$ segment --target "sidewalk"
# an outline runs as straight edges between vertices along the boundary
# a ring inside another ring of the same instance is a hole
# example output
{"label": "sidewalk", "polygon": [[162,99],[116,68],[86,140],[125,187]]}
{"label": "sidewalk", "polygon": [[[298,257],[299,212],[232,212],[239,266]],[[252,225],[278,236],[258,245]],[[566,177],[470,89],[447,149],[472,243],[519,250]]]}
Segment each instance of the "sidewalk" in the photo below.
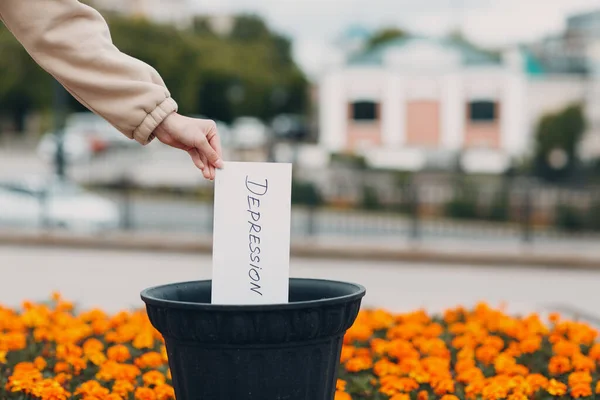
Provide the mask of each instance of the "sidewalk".
{"label": "sidewalk", "polygon": [[[431,239],[421,242],[411,242],[404,239],[332,238],[307,238],[293,237],[291,245],[291,257],[347,260],[412,262],[448,265],[457,265],[501,266],[506,269],[515,266],[568,269],[590,269],[600,271],[600,244],[595,241],[549,241],[527,244],[517,241]],[[212,236],[194,234],[121,232],[103,236],[85,236],[61,233],[18,232],[0,230],[0,244],[36,246],[58,246],[75,248],[124,250],[133,251],[210,254],[212,247]]]}
{"label": "sidewalk", "polygon": [[[597,305],[600,301],[600,273],[593,271],[551,270],[542,272],[523,266],[508,269],[501,267],[481,268],[477,265],[449,266],[441,264],[351,260],[328,260],[313,258],[294,257],[291,261],[291,276],[349,281],[364,285],[368,290],[362,307],[367,308],[381,307],[396,312],[407,312],[422,308],[432,314],[460,305],[470,307],[483,300],[495,308],[505,303],[510,314],[538,312],[543,316],[552,311],[559,311],[569,318],[582,318],[594,323],[598,314]],[[123,251],[88,249],[77,249],[66,247],[42,247],[0,246],[0,305],[18,306],[23,300],[45,300],[53,290],[58,290],[82,308],[100,307],[112,313],[122,309],[144,307],[138,294],[146,287],[173,282],[211,278],[211,257],[207,254],[158,253],[146,251]]]}

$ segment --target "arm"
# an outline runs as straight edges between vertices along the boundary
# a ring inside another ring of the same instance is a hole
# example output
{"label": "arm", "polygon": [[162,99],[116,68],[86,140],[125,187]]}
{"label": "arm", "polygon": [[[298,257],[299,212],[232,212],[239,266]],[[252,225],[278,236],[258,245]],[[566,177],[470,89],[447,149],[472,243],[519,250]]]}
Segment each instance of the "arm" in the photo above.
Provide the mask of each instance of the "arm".
{"label": "arm", "polygon": [[154,68],[121,52],[113,45],[107,23],[96,10],[75,0],[0,0],[0,18],[37,63],[60,82],[75,98],[92,111],[103,117],[125,135],[144,145],[154,138],[154,131],[166,118],[177,110],[177,104],[172,98],[162,79]]}

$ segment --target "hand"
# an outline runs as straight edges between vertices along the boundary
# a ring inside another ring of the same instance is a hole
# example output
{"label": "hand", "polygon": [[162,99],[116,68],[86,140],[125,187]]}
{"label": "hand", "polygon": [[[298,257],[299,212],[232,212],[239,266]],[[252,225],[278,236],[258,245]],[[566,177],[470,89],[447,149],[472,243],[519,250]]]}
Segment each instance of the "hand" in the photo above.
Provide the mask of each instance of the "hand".
{"label": "hand", "polygon": [[222,168],[223,166],[221,146],[215,123],[211,120],[196,119],[183,116],[177,113],[172,113],[155,129],[154,133],[157,139],[161,142],[172,147],[183,150],[189,153],[195,165],[202,170],[204,177],[211,180],[215,180],[215,168]]}

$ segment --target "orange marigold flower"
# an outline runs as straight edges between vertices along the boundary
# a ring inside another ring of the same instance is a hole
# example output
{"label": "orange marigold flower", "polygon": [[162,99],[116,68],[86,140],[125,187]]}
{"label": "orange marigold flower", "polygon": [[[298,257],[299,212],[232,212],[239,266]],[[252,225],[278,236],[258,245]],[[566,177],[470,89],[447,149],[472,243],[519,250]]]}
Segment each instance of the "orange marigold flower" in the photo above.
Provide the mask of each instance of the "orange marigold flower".
{"label": "orange marigold flower", "polygon": [[373,333],[372,328],[364,324],[361,324],[357,321],[346,333],[344,337],[344,343],[349,344],[358,341],[366,341],[372,337]]}
{"label": "orange marigold flower", "polygon": [[129,393],[133,392],[135,388],[134,386],[131,382],[124,380],[116,380],[113,385],[112,388],[112,392],[117,394],[123,397],[127,397]]}
{"label": "orange marigold flower", "polygon": [[519,350],[524,353],[526,354],[530,354],[535,352],[539,350],[541,347],[542,342],[542,338],[538,336],[534,336],[526,338],[519,343]]}
{"label": "orange marigold flower", "polygon": [[527,376],[526,378],[526,382],[531,386],[532,391],[536,391],[542,389],[546,389],[548,385],[549,382],[547,378],[540,374],[535,373],[537,374],[532,374]]}
{"label": "orange marigold flower", "polygon": [[379,338],[371,339],[370,346],[372,350],[375,354],[381,355],[385,353],[387,348],[388,342],[387,340]]}
{"label": "orange marigold flower", "polygon": [[455,387],[454,382],[452,379],[444,379],[437,382],[434,386],[434,393],[437,395],[442,395],[450,393],[452,393],[455,391]]}
{"label": "orange marigold flower", "polygon": [[551,379],[549,382],[547,389],[546,389],[549,394],[553,396],[563,396],[567,391],[567,386],[563,383],[559,382],[555,379]]}
{"label": "orange marigold flower", "polygon": [[468,369],[459,373],[459,374],[456,379],[459,382],[465,383],[467,384],[483,380],[485,377],[483,373],[479,368],[475,367]]}
{"label": "orange marigold flower", "polygon": [[600,343],[595,343],[590,349],[588,355],[591,359],[597,362],[600,362]]}
{"label": "orange marigold flower", "polygon": [[103,400],[123,400],[123,397],[118,394],[114,393],[112,393],[105,396]]}
{"label": "orange marigold flower", "polygon": [[155,386],[163,384],[167,381],[165,377],[161,372],[157,371],[150,371],[143,374],[142,379],[145,385],[148,386]]}
{"label": "orange marigold flower", "polygon": [[570,357],[580,352],[579,345],[569,341],[565,340],[561,340],[555,343],[554,342],[552,349],[555,355],[559,356]]}
{"label": "orange marigold flower", "polygon": [[101,352],[95,352],[87,355],[87,359],[94,364],[94,365],[99,366],[105,363],[107,360],[106,356]]}
{"label": "orange marigold flower", "polygon": [[156,386],[154,389],[157,399],[158,400],[170,400],[175,399],[175,395],[174,388],[171,386],[167,384],[163,384]]}
{"label": "orange marigold flower", "polygon": [[460,400],[457,396],[453,395],[446,395],[442,396],[440,400]]}
{"label": "orange marigold flower", "polygon": [[374,364],[373,370],[375,374],[380,377],[388,375],[400,375],[401,370],[399,365],[390,361],[386,359],[381,359]]}
{"label": "orange marigold flower", "polygon": [[40,371],[45,369],[47,365],[47,363],[45,359],[39,356],[34,359],[34,364],[37,369],[40,370]]}
{"label": "orange marigold flower", "polygon": [[61,344],[57,345],[56,350],[56,358],[61,360],[65,360],[71,357],[80,357],[84,354],[82,348],[78,346],[71,343],[67,343],[65,344]]}
{"label": "orange marigold flower", "polygon": [[5,351],[0,351],[0,364],[6,364],[7,362],[6,355],[7,357],[7,352]]}
{"label": "orange marigold flower", "polygon": [[122,363],[126,361],[131,358],[129,350],[126,346],[122,345],[115,345],[108,348],[107,352],[107,356],[110,360]]}
{"label": "orange marigold flower", "polygon": [[344,363],[350,359],[354,356],[355,348],[352,346],[347,345],[343,345],[342,348],[341,355],[340,359],[341,363]]}
{"label": "orange marigold flower", "polygon": [[57,362],[54,367],[54,372],[58,374],[58,373],[65,372],[70,372],[71,368],[69,364],[66,362],[64,362],[60,361],[62,362]]}
{"label": "orange marigold flower", "polygon": [[346,385],[347,385],[346,381],[341,379],[337,379],[336,384],[336,390],[343,391],[347,390],[346,389]]}
{"label": "orange marigold flower", "polygon": [[586,383],[588,384],[592,382],[592,377],[590,373],[588,372],[574,372],[570,374],[569,373],[568,381],[568,385],[572,387],[573,386],[582,383]]}
{"label": "orange marigold flower", "polygon": [[574,398],[587,397],[592,395],[592,391],[590,383],[581,382],[571,386],[570,391],[570,395]]}
{"label": "orange marigold flower", "polygon": [[138,387],[135,392],[135,400],[157,400],[156,397],[156,393],[152,389],[144,387]]}
{"label": "orange marigold flower", "polygon": [[336,391],[334,400],[352,400],[351,396],[347,393],[342,391]]}
{"label": "orange marigold flower", "polygon": [[54,378],[59,384],[64,385],[64,384],[72,379],[72,375],[64,373],[58,373]]}
{"label": "orange marigold flower", "polygon": [[108,389],[103,387],[98,381],[91,380],[83,383],[76,389],[75,394],[76,395],[90,396],[94,396],[100,398],[104,397],[110,393]]}
{"label": "orange marigold flower", "polygon": [[132,343],[133,346],[137,349],[142,349],[146,348],[151,349],[154,345],[154,339],[153,335],[151,331],[145,331],[147,332],[143,332],[136,336]]}
{"label": "orange marigold flower", "polygon": [[383,390],[380,390],[384,393],[390,395],[389,393],[394,394],[400,392],[410,392],[419,388],[419,383],[415,379],[408,377],[400,377],[389,375],[381,378],[380,383]]}
{"label": "orange marigold flower", "polygon": [[596,362],[591,358],[587,356],[580,354],[575,354],[572,358],[572,365],[574,370],[579,371],[585,371],[592,372],[596,370]]}
{"label": "orange marigold flower", "polygon": [[134,364],[142,369],[147,368],[157,368],[164,364],[163,358],[161,354],[157,352],[148,352],[135,359]]}
{"label": "orange marigold flower", "polygon": [[71,397],[71,393],[70,393],[57,382],[51,379],[44,379],[44,380],[37,382],[31,391],[31,394],[43,400],[66,400]]}
{"label": "orange marigold flower", "polygon": [[571,364],[569,358],[562,356],[553,356],[549,362],[548,368],[549,372],[553,375],[559,375],[571,371]]}
{"label": "orange marigold flower", "polygon": [[410,400],[410,395],[405,393],[399,393],[394,395],[389,399],[392,400]]}
{"label": "orange marigold flower", "polygon": [[476,366],[476,362],[472,359],[466,358],[465,359],[461,359],[457,361],[455,367],[455,371],[460,374],[462,372],[472,368]]}
{"label": "orange marigold flower", "polygon": [[600,381],[598,382],[597,383],[595,389],[595,393],[598,394],[600,394]]}
{"label": "orange marigold flower", "polygon": [[85,355],[92,353],[100,352],[104,350],[104,344],[99,340],[95,338],[88,338],[84,343],[82,347],[83,347],[83,351]]}
{"label": "orange marigold flower", "polygon": [[420,390],[417,396],[417,400],[429,400],[429,395],[427,391],[423,390]]}
{"label": "orange marigold flower", "polygon": [[482,346],[477,349],[475,355],[476,353],[476,358],[483,363],[487,365],[492,364],[494,360],[497,356],[499,354],[499,350],[497,348],[489,346]]}
{"label": "orange marigold flower", "polygon": [[345,367],[348,372],[357,372],[370,369],[372,366],[372,359],[365,357],[354,357],[346,362]]}
{"label": "orange marigold flower", "polygon": [[528,398],[525,394],[518,392],[514,392],[508,396],[507,400],[528,400]]}

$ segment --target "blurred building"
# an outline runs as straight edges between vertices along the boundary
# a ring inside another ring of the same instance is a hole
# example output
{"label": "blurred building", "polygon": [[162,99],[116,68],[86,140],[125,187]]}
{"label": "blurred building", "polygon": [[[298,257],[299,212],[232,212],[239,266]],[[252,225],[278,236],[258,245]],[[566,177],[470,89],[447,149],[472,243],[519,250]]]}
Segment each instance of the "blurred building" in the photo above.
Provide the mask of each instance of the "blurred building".
{"label": "blurred building", "polygon": [[590,12],[573,15],[567,18],[565,31],[559,34],[547,37],[537,42],[530,45],[529,49],[536,58],[543,64],[546,71],[557,73],[588,74],[591,72],[588,60],[589,48],[600,41],[600,10],[598,11]]}
{"label": "blurred building", "polygon": [[158,23],[164,23],[174,25],[180,27],[188,27],[192,24],[193,20],[192,6],[190,0],[90,0],[93,6],[101,11],[114,12],[129,16],[146,18]]}
{"label": "blurred building", "polygon": [[511,155],[519,154],[527,147],[525,98],[526,82],[521,54],[509,54],[504,58],[477,50],[466,44],[455,41],[412,37],[398,39],[362,52],[356,52],[329,65],[320,82],[320,143],[331,152],[350,152],[362,154],[372,166],[408,170],[419,170],[435,165],[442,167],[453,164],[458,156],[467,170],[475,168],[481,172],[500,172],[508,167]]}
{"label": "blurred building", "polygon": [[[534,132],[541,116],[579,101],[593,107],[600,99],[599,90],[591,92],[590,47],[595,41],[600,12],[569,19],[571,49],[562,61],[550,60],[532,46],[516,46],[500,54],[481,50],[461,39],[436,39],[412,36],[396,39],[375,47],[367,46],[368,34],[355,28],[348,31],[346,44],[343,40],[336,43],[338,51],[330,55],[319,81],[319,139],[321,146],[331,153],[352,153],[362,155],[371,166],[410,171],[460,167],[469,172],[480,173],[501,173],[511,166],[512,161],[525,155],[533,149]],[[357,43],[362,39],[362,47]]]}

